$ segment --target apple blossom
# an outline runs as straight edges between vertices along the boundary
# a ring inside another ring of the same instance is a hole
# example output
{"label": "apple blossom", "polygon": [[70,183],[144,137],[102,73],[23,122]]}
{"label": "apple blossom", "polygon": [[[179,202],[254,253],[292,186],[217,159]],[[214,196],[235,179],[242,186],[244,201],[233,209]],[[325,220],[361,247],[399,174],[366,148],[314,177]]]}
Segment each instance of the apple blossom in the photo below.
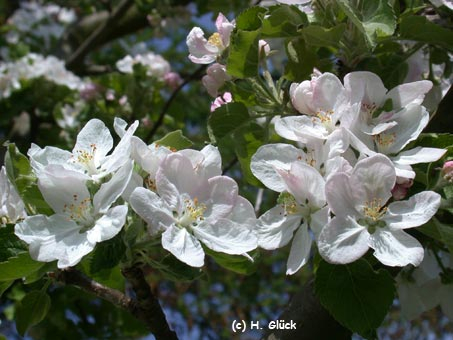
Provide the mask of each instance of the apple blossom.
{"label": "apple blossom", "polygon": [[154,77],[163,81],[165,77],[171,70],[170,65],[163,57],[152,52],[148,52],[144,54],[139,54],[132,57],[129,55],[118,61],[117,60],[116,66],[118,70],[124,73],[133,73],[133,65],[138,64],[143,65],[147,70],[146,75]]}
{"label": "apple blossom", "polygon": [[416,239],[403,231],[403,229],[420,226],[430,220],[440,206],[441,195],[431,191],[420,192],[406,201],[393,202],[386,206],[396,179],[395,170],[390,160],[385,155],[375,155],[358,162],[350,174],[340,172],[332,175],[326,182],[326,198],[329,206],[335,216],[322,230],[318,239],[318,246],[320,254],[329,262],[343,264],[353,262],[365,254],[370,247],[374,250],[374,256],[382,263],[389,266],[404,266],[408,264],[419,265],[423,258],[423,247]]}
{"label": "apple blossom", "polygon": [[58,260],[57,264],[59,268],[74,266],[87,254],[92,251],[97,243],[110,239],[119,233],[125,222],[128,209],[126,205],[119,205],[111,207],[124,191],[131,177],[132,171],[132,161],[128,160],[124,166],[115,173],[109,181],[101,185],[98,191],[92,197],[87,187],[87,177],[79,172],[65,169],[62,165],[48,165],[40,173],[38,180],[38,186],[45,200],[56,214],[50,216],[40,215],[31,216],[15,226],[15,234],[21,239],[30,245],[29,249],[31,257],[37,261],[48,262]]}
{"label": "apple blossom", "polygon": [[210,36],[208,40],[204,37],[204,32],[198,27],[194,27],[188,34],[186,41],[189,51],[189,59],[193,62],[199,64],[209,64],[213,62],[222,55],[223,51],[229,46],[231,32],[234,28],[234,23],[229,21],[222,13],[219,13],[216,22],[217,32]]}
{"label": "apple blossom", "polygon": [[226,72],[226,66],[218,63],[214,63],[207,68],[207,74],[202,78],[202,82],[204,86],[212,97],[217,97],[219,89],[224,85],[226,81],[230,80],[231,78]]}
{"label": "apple blossom", "polygon": [[257,239],[253,229],[256,220],[253,208],[250,203],[239,195],[236,183],[227,176],[211,176],[213,172],[207,170],[207,166],[200,163],[194,169],[194,164],[189,157],[179,152],[168,155],[160,165],[156,175],[156,192],[143,188],[136,188],[129,199],[132,207],[148,224],[150,234],[162,233],[162,246],[182,262],[194,267],[201,267],[204,263],[204,253],[202,244],[215,251],[238,255],[251,251],[257,247]]}
{"label": "apple blossom", "polygon": [[52,164],[58,164],[67,169],[78,171],[86,175],[87,177],[97,181],[109,174],[115,171],[126,163],[130,157],[131,147],[131,138],[138,125],[138,121],[132,124],[127,130],[116,147],[110,155],[106,155],[113,148],[113,139],[108,129],[103,122],[97,119],[91,119],[78,134],[76,144],[71,152],[54,147],[46,147],[42,149],[33,143],[28,152],[30,159],[31,166],[38,176],[45,166]]}
{"label": "apple blossom", "polygon": [[223,95],[219,96],[212,102],[210,110],[212,112],[223,105],[227,104],[228,103],[233,102],[233,100],[232,96],[230,92],[225,92]]}

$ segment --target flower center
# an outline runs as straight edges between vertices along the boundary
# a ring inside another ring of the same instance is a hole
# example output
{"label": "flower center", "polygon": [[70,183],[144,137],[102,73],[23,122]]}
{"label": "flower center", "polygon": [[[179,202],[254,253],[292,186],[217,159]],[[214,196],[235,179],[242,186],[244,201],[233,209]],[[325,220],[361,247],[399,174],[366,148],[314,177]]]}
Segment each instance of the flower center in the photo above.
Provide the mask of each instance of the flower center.
{"label": "flower center", "polygon": [[208,42],[209,43],[212,45],[216,46],[219,50],[222,50],[224,47],[220,34],[217,32],[216,32],[209,37]]}
{"label": "flower center", "polygon": [[322,124],[328,124],[332,123],[332,116],[334,113],[334,111],[333,110],[321,111],[323,110],[318,110],[315,114],[317,118],[321,121]]}
{"label": "flower center", "polygon": [[374,137],[376,144],[377,142],[378,148],[386,148],[390,146],[394,143],[396,138],[396,134],[394,133],[382,133],[375,136]]}
{"label": "flower center", "polygon": [[295,199],[293,195],[287,192],[282,192],[279,196],[277,202],[285,211],[285,216],[289,215],[296,214],[298,210],[298,206],[299,206]]}
{"label": "flower center", "polygon": [[363,211],[364,215],[373,222],[378,222],[387,211],[387,207],[383,207],[381,199],[375,199],[375,198],[371,201],[369,201],[365,202],[365,207],[364,205]]}
{"label": "flower center", "polygon": [[85,227],[90,227],[94,225],[93,208],[92,203],[90,198],[86,198],[80,201],[79,200],[78,195],[74,194],[73,197],[73,203],[65,204],[63,208],[63,212],[68,216],[70,220],[74,220],[76,223]]}
{"label": "flower center", "polygon": [[73,155],[72,159],[73,163],[78,163],[82,165],[86,170],[86,172],[90,175],[97,173],[97,168],[95,162],[95,154],[97,150],[96,144],[91,144],[89,150],[76,150]]}
{"label": "flower center", "polygon": [[207,209],[205,204],[199,203],[197,198],[192,199],[184,199],[184,210],[182,214],[178,220],[178,224],[184,227],[196,226],[200,222],[204,219],[204,213]]}

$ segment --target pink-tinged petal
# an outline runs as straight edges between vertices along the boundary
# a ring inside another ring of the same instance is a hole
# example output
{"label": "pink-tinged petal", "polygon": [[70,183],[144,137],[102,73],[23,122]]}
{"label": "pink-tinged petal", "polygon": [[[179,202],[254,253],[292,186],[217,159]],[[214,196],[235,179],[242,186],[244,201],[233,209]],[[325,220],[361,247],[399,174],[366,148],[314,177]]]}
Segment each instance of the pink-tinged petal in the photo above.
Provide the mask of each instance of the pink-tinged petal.
{"label": "pink-tinged petal", "polygon": [[286,214],[285,210],[281,205],[277,205],[262,215],[259,219],[257,225],[257,230],[259,246],[264,249],[271,250],[282,247],[289,243],[289,242],[293,236],[294,231],[300,226],[301,222],[302,216],[297,214]]}
{"label": "pink-tinged petal", "polygon": [[319,118],[315,117],[305,116],[290,116],[288,117],[281,118],[275,121],[275,129],[278,135],[284,138],[305,143],[309,142],[312,139],[326,139],[330,133],[321,122]]}
{"label": "pink-tinged petal", "polygon": [[322,230],[318,238],[318,247],[320,255],[328,262],[336,264],[347,264],[355,261],[364,255],[367,251],[369,249],[368,242],[370,235],[366,229],[366,228],[360,225],[351,217],[344,218],[340,217],[334,217]]}
{"label": "pink-tinged petal", "polygon": [[390,90],[386,96],[385,101],[389,98],[392,99],[393,109],[398,109],[406,106],[412,103],[417,104],[421,104],[423,101],[426,93],[429,92],[432,87],[432,82],[427,80],[422,80],[414,82],[402,84]]}
{"label": "pink-tinged petal", "polygon": [[344,78],[344,85],[349,94],[352,103],[361,103],[367,106],[373,106],[373,104],[378,107],[384,104],[384,98],[387,91],[381,79],[374,73],[363,71],[355,72],[347,74]]}
{"label": "pink-tinged petal", "polygon": [[308,262],[311,248],[312,240],[308,231],[308,228],[306,222],[299,227],[294,236],[291,247],[289,256],[287,262],[287,269],[286,274],[289,275],[295,274],[298,270]]}
{"label": "pink-tinged petal", "polygon": [[395,170],[393,165],[389,158],[383,155],[377,154],[360,161],[356,164],[351,174],[350,181],[351,189],[361,196],[362,203],[371,202],[374,200],[381,202],[381,206],[383,206],[391,196],[391,191],[395,185],[396,177]]}
{"label": "pink-tinged petal", "polygon": [[222,43],[224,47],[228,47],[229,45],[231,32],[232,32],[234,28],[234,24],[229,21],[222,13],[219,13],[215,24],[222,41]]}
{"label": "pink-tinged petal", "polygon": [[178,153],[174,153],[168,155],[161,163],[156,175],[156,185],[158,194],[166,203],[172,207],[177,207],[179,203],[179,197],[183,194],[187,194],[192,198],[197,197],[203,201],[206,196],[201,194],[205,192],[208,185],[207,181],[196,174],[191,162],[188,158]]}
{"label": "pink-tinged petal", "polygon": [[291,163],[299,159],[305,159],[306,157],[305,153],[301,150],[289,144],[267,144],[260,147],[252,157],[251,162],[251,170],[254,176],[256,176],[264,185],[270,189],[278,192],[282,192],[286,190],[286,185],[276,169],[289,170]]}
{"label": "pink-tinged petal", "polygon": [[194,27],[189,33],[186,40],[187,45],[190,53],[189,58],[192,62],[202,64],[208,64],[215,61],[216,58],[219,53],[219,48],[209,43],[204,36],[204,32],[198,27]]}
{"label": "pink-tinged petal", "polygon": [[279,170],[278,172],[285,182],[289,192],[293,195],[298,203],[313,208],[320,208],[324,206],[326,202],[325,193],[325,182],[323,178],[317,170],[301,161],[297,161],[292,163],[289,171],[283,170]]}
{"label": "pink-tinged petal", "polygon": [[105,241],[110,239],[117,235],[121,230],[125,223],[128,210],[127,205],[119,205],[121,206],[116,206],[108,210],[100,219],[96,221],[95,225],[87,231],[87,238],[89,242],[94,243]]}
{"label": "pink-tinged petal", "polygon": [[439,194],[432,191],[425,191],[413,195],[409,200],[394,202],[389,205],[387,213],[383,219],[388,224],[390,228],[404,229],[419,226],[427,222],[436,214],[441,202],[441,197]]}
{"label": "pink-tinged petal", "polygon": [[48,165],[40,174],[38,181],[38,186],[45,200],[52,208],[57,213],[64,213],[71,204],[77,205],[84,200],[90,200],[90,195],[88,190],[86,187],[87,176],[77,171],[67,170],[60,165]]}
{"label": "pink-tinged petal", "polygon": [[88,152],[92,152],[94,149],[93,156],[94,154],[95,164],[96,164],[107,155],[108,152],[112,149],[113,145],[113,139],[111,135],[109,130],[101,120],[97,119],[91,119],[78,134],[76,144],[73,150],[73,154],[76,159],[79,155],[79,153]]}
{"label": "pink-tinged petal", "polygon": [[177,259],[193,267],[202,267],[204,264],[204,258],[205,254],[199,241],[184,228],[179,228],[172,226],[165,231],[162,235],[162,244],[163,248],[167,250],[173,254]]}
{"label": "pink-tinged petal", "polygon": [[199,201],[205,204],[207,208],[204,214],[206,219],[215,220],[219,218],[228,216],[232,211],[236,203],[238,196],[238,186],[234,180],[226,176],[216,176],[208,180],[208,185],[205,189],[209,198],[204,200],[203,198],[198,197]]}
{"label": "pink-tinged petal", "polygon": [[325,192],[328,205],[334,214],[338,216],[354,216],[358,217],[362,216],[360,207],[364,202],[360,194],[359,196],[356,188],[352,188],[349,183],[349,175],[345,173],[333,173],[328,179],[325,186]]}
{"label": "pink-tinged petal", "polygon": [[414,164],[423,163],[434,162],[440,159],[448,151],[445,149],[434,148],[422,147],[417,147],[407,151],[400,152],[396,157],[392,157],[392,161],[397,164],[402,165],[410,165]]}
{"label": "pink-tinged petal", "polygon": [[374,249],[374,255],[382,264],[389,266],[400,266],[402,267],[411,264],[417,266],[423,261],[424,251],[422,245],[413,237],[401,230],[390,230],[386,228],[381,229],[379,228],[369,237],[369,246]]}
{"label": "pink-tinged petal", "polygon": [[221,218],[213,223],[202,223],[198,226],[193,228],[194,236],[205,245],[209,248],[215,251],[235,255],[239,255],[256,249],[258,245],[257,237],[253,229],[246,225],[237,223],[225,218]]}
{"label": "pink-tinged petal", "polygon": [[142,187],[138,187],[132,193],[129,202],[134,211],[142,218],[144,219],[147,224],[151,226],[152,230],[157,230],[161,229],[161,226],[168,227],[175,223],[171,208],[155,193]]}

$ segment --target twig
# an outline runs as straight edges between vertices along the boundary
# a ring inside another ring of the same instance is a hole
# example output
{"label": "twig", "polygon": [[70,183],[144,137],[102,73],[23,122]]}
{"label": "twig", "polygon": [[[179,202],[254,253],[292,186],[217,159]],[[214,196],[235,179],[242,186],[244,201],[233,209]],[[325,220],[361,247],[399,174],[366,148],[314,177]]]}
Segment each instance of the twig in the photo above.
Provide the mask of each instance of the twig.
{"label": "twig", "polygon": [[201,73],[205,71],[206,65],[202,65],[185,79],[173,92],[163,107],[157,120],[153,127],[145,138],[144,141],[148,144],[162,124],[165,116],[171,105],[176,97],[185,85],[186,85],[193,80],[198,78]]}
{"label": "twig", "polygon": [[59,272],[55,276],[56,280],[63,283],[77,286],[85,291],[93,294],[109,302],[130,312],[136,309],[136,301],[128,297],[121,292],[117,290],[107,287],[99,283],[88,277],[81,272],[72,268],[68,268]]}
{"label": "twig", "polygon": [[107,20],[96,29],[77,49],[69,58],[66,63],[67,68],[72,70],[83,67],[83,61],[85,57],[102,39],[104,35],[108,35],[109,32],[116,23],[128,10],[135,2],[132,0],[122,0],[120,4],[113,10]]}

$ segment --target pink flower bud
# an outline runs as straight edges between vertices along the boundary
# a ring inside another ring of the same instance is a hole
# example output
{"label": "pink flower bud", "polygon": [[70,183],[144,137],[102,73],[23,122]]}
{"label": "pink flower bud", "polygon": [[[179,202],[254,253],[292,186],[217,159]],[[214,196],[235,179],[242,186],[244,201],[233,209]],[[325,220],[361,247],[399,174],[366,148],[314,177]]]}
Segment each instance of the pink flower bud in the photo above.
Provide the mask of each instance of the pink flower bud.
{"label": "pink flower bud", "polygon": [[217,97],[211,105],[211,112],[215,111],[215,110],[221,106],[231,102],[233,101],[232,96],[230,92],[226,92],[221,96]]}
{"label": "pink flower bud", "polygon": [[174,72],[169,72],[164,75],[164,80],[165,82],[170,88],[175,89],[180,85],[183,81],[181,77],[178,73]]}
{"label": "pink flower bud", "polygon": [[452,160],[444,163],[442,170],[442,172],[444,179],[450,182],[453,182],[453,160]]}
{"label": "pink flower bud", "polygon": [[409,189],[413,184],[413,180],[404,178],[405,179],[397,179],[397,182],[396,182],[394,187],[391,192],[394,199],[397,200],[401,200],[405,198],[409,190]]}

